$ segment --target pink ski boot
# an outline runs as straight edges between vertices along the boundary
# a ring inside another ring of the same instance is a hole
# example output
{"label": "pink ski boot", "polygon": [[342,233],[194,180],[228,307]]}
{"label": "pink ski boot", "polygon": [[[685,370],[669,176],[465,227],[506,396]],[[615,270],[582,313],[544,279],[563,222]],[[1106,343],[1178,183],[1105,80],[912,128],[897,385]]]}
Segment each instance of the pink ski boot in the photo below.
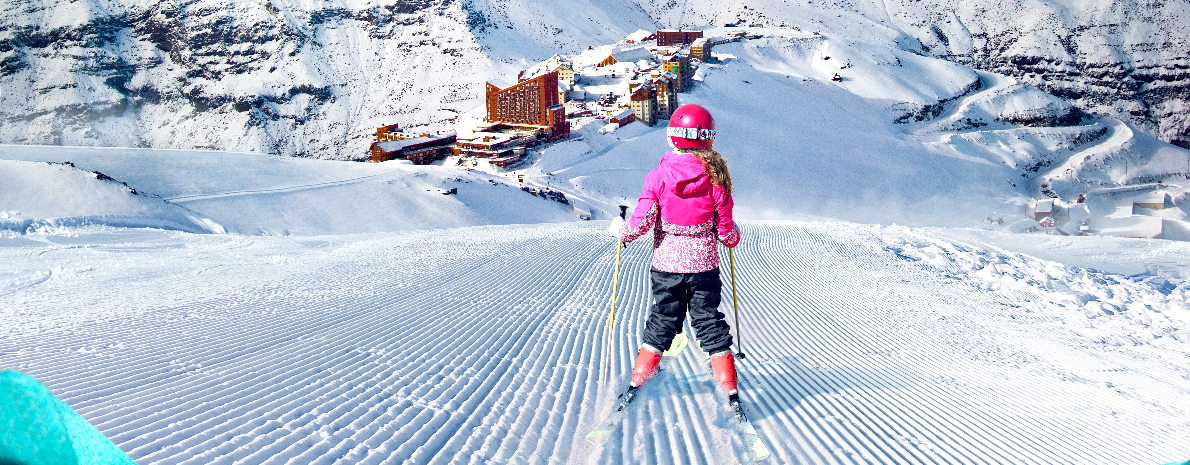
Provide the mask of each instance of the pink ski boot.
{"label": "pink ski boot", "polygon": [[659,364],[662,358],[661,351],[649,345],[645,344],[640,349],[634,366],[632,379],[630,385],[634,387],[640,387],[651,378],[657,374]]}

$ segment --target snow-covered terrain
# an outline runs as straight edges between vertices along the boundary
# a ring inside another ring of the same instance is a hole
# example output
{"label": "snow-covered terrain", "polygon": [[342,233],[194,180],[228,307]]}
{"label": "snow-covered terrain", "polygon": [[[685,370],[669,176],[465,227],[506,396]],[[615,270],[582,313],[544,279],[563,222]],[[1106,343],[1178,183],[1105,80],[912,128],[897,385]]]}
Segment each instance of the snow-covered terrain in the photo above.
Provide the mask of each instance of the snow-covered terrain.
{"label": "snow-covered terrain", "polygon": [[[582,439],[628,378],[649,302],[647,245],[631,244],[623,254],[617,327],[606,332],[615,247],[597,222],[526,226],[493,226],[395,234],[265,237],[193,234],[154,230],[74,230],[74,234],[34,234],[0,239],[4,331],[0,339],[0,369],[18,369],[42,381],[140,463],[737,463],[723,403],[698,350],[692,348],[651,384],[624,427],[600,450]],[[1188,459],[1190,347],[1186,243],[1105,238],[1070,238],[1056,258],[1109,255],[1116,266],[1141,267],[1159,253],[1174,273],[1138,275],[1068,266],[995,247],[1002,234],[970,231],[961,239],[931,231],[831,222],[747,222],[736,259],[745,360],[739,365],[744,397],[776,463],[1164,463]],[[613,343],[612,386],[598,385],[608,339]],[[1048,236],[1014,236],[1010,242],[1048,249]]]}
{"label": "snow-covered terrain", "polygon": [[[727,431],[727,416],[698,349],[691,348],[651,385],[623,428],[599,449],[584,439],[628,377],[649,303],[647,238],[624,249],[616,330],[607,330],[615,245],[603,232],[606,221],[578,222],[566,205],[523,193],[502,176],[450,167],[351,163],[232,153],[0,146],[4,173],[20,173],[0,188],[4,229],[0,230],[0,369],[17,369],[41,381],[140,463],[738,463],[738,448]],[[774,454],[771,463],[1165,463],[1190,458],[1186,437],[1190,399],[1190,243],[1173,241],[1015,234],[979,229],[912,228],[827,221],[743,221],[745,241],[735,253],[742,337],[741,383],[755,423]],[[602,138],[620,146],[648,143],[655,130],[633,124]],[[592,172],[564,180],[598,179],[592,162],[567,161],[563,152],[547,152],[534,166],[555,162]],[[741,189],[741,215],[756,210],[756,188]],[[599,385],[598,376],[609,361],[614,384]],[[353,204],[373,194],[371,215]],[[70,160],[75,166],[28,161],[36,158]],[[609,169],[622,154],[604,152]]]}
{"label": "snow-covered terrain", "polygon": [[[1087,114],[1070,103],[1008,76],[986,72],[905,49],[904,37],[891,30],[809,32],[794,28],[707,28],[708,37],[747,29],[754,38],[715,47],[715,62],[699,65],[696,85],[679,100],[708,106],[721,122],[720,147],[747,188],[738,195],[745,218],[796,219],[809,215],[867,223],[978,227],[993,219],[997,228],[1014,232],[1042,228],[1030,212],[1039,199],[1056,196],[1055,229],[1074,234],[1084,226],[1093,234],[1190,239],[1190,216],[1186,214],[1190,152],[1151,138],[1125,121]],[[270,181],[285,173],[228,178],[251,179],[241,192],[216,185],[158,187],[138,182],[138,171],[90,161],[81,169],[106,173],[129,185],[205,215],[231,232],[250,234],[303,234],[365,232],[535,222],[524,215],[463,214],[436,206],[423,211],[451,211],[442,218],[418,214],[403,220],[403,201],[392,204],[385,188],[371,188],[397,179],[378,174],[392,169],[338,164],[309,185]],[[548,185],[591,204],[597,218],[621,204],[632,205],[639,180],[665,149],[660,130],[635,124],[612,134],[598,133],[602,121],[576,121],[574,139],[550,146],[513,170],[538,185]],[[537,43],[538,36],[513,37],[529,29],[494,28],[483,37],[512,34],[497,41],[511,54],[537,54],[515,44]],[[290,203],[249,218],[235,218],[242,203],[266,198]],[[415,191],[444,188],[455,172],[433,168],[405,168],[434,179]],[[292,211],[318,208],[370,219],[340,228],[334,214],[292,215]],[[337,149],[363,153],[366,139],[316,142],[334,148],[319,154],[334,158]],[[622,85],[624,76],[609,80],[588,71],[583,84],[600,93]],[[1168,196],[1168,208],[1158,212],[1133,207],[1153,195]],[[12,149],[21,159],[65,162],[38,149]],[[323,201],[325,188],[357,198],[348,206]],[[523,57],[494,67],[504,76],[531,64]],[[462,113],[466,122],[477,104],[469,100],[441,124]],[[451,82],[448,77],[412,77],[414,83]],[[319,112],[332,111],[338,102],[310,102]],[[219,137],[189,130],[186,136],[213,142]],[[382,120],[372,119],[359,130],[361,138]],[[200,155],[204,163],[240,164],[232,155],[219,163]],[[225,134],[239,143],[256,144],[232,131]],[[444,204],[449,199],[417,200],[414,205]],[[276,165],[305,166],[300,161],[277,161]],[[265,197],[243,195],[280,189]],[[426,103],[427,108],[444,109],[451,105]],[[567,40],[599,40],[595,34]],[[515,15],[501,21],[532,21]],[[438,84],[416,86],[427,93]],[[485,61],[469,58],[478,70]]]}
{"label": "snow-covered terrain", "polygon": [[1152,137],[1190,147],[1190,57],[1190,4],[1185,0],[1132,1],[940,0],[855,1],[833,0],[659,1],[426,0],[393,2],[370,0],[304,1],[118,0],[5,0],[0,21],[0,143],[109,146],[225,150],[342,159],[362,158],[374,126],[385,124],[432,128],[446,126],[459,113],[480,105],[484,81],[510,74],[557,53],[577,53],[589,47],[612,43],[639,29],[718,27],[728,23],[761,24],[837,36],[944,59],[1009,76],[1071,101],[1084,111],[1120,118]]}
{"label": "snow-covered terrain", "polygon": [[[0,189],[0,231],[22,233],[76,225],[142,227],[161,227],[188,231],[264,235],[304,235],[385,232],[449,228],[485,224],[512,224],[569,221],[577,219],[571,207],[554,202],[536,199],[516,188],[512,180],[471,170],[418,166],[399,161],[380,164],[317,160],[238,153],[92,148],[57,149],[48,147],[0,146],[0,180],[14,182]],[[159,224],[158,217],[140,212],[145,204],[169,208],[171,213],[191,218],[201,226]],[[99,171],[113,180],[104,181],[85,171]],[[114,191],[107,197],[93,196],[92,190]],[[70,163],[80,168],[33,162]],[[88,203],[78,203],[76,198],[87,198]],[[444,194],[453,187],[455,194]]]}
{"label": "snow-covered terrain", "polygon": [[[711,36],[747,30],[746,40],[718,45],[680,101],[706,106],[717,117],[717,146],[731,165],[744,241],[736,251],[744,400],[776,463],[1168,463],[1190,457],[1190,152],[1164,141],[1185,142],[1187,3],[1182,2],[780,2],[483,0],[402,2],[131,2],[13,0],[0,15],[0,141],[47,145],[0,145],[0,366],[35,376],[140,463],[738,463],[724,405],[695,346],[650,385],[626,424],[601,448],[584,440],[628,378],[649,303],[647,237],[624,251],[615,330],[606,330],[616,246],[602,231],[618,205],[634,207],[643,177],[665,152],[664,127],[633,123],[610,132],[594,117],[577,118],[570,139],[540,147],[507,170],[452,157],[435,165],[335,161],[362,157],[378,123],[441,129],[476,117],[483,81],[512,74],[556,53],[573,56],[641,29],[695,25]],[[586,78],[591,93],[624,86],[624,75]],[[1052,227],[1033,214],[1049,202],[1056,208]],[[156,149],[67,147],[122,144]],[[529,192],[565,193],[566,203]],[[614,383],[596,382],[609,365]],[[1159,236],[1178,242],[1107,236]],[[738,21],[770,27],[720,27]]]}

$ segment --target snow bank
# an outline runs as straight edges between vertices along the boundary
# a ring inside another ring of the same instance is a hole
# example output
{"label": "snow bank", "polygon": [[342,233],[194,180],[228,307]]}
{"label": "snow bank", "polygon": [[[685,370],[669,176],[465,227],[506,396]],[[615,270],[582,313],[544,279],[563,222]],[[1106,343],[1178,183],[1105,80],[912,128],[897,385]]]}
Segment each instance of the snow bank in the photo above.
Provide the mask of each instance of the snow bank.
{"label": "snow bank", "polygon": [[127,185],[99,172],[87,172],[68,164],[61,164],[0,160],[0,230],[18,233],[63,231],[67,229],[86,226],[144,227],[170,229],[192,232],[224,232],[221,226],[186,209],[140,193]]}
{"label": "snow bank", "polygon": [[1022,305],[1027,312],[1043,314],[1064,319],[1078,333],[1100,343],[1114,346],[1151,344],[1164,338],[1190,344],[1190,282],[1183,277],[1178,278],[1149,275],[1132,277],[1071,266],[1022,254],[987,248],[946,239],[931,235],[915,234],[901,227],[896,234],[881,235],[883,248],[906,260],[917,261],[958,282],[997,293],[1035,296]]}
{"label": "snow bank", "polygon": [[[71,160],[79,169],[43,163],[9,162],[26,168],[3,171],[14,180],[0,189],[7,193],[2,208],[8,216],[6,229],[23,231],[56,228],[64,231],[85,224],[137,227],[159,227],[196,232],[226,232],[254,235],[306,235],[366,233],[451,228],[493,224],[515,224],[578,221],[569,205],[535,196],[520,190],[513,176],[453,167],[411,165],[406,162],[364,163],[220,152],[18,146],[0,146],[0,158],[46,161]],[[128,185],[101,182],[83,170],[100,171]],[[74,175],[49,175],[40,172],[64,172],[75,171]],[[443,195],[453,187],[456,194]]]}

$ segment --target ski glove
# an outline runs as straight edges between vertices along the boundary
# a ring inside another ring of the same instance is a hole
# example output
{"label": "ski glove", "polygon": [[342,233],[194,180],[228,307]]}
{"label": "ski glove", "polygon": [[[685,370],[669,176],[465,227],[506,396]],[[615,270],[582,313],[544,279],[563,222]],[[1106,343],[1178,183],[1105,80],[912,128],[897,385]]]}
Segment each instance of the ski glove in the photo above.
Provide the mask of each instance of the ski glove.
{"label": "ski glove", "polygon": [[619,232],[621,228],[625,223],[624,219],[618,217],[614,217],[609,226],[608,230],[608,234],[612,236],[618,240],[622,240]]}

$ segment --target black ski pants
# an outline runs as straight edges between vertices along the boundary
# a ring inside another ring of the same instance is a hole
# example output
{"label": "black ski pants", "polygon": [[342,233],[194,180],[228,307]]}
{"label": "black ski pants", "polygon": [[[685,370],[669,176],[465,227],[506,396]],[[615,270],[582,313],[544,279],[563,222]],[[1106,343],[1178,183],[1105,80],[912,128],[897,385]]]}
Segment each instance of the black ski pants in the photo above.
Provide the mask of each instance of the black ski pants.
{"label": "black ski pants", "polygon": [[733,342],[729,326],[723,313],[718,310],[721,300],[722,285],[718,268],[700,273],[672,273],[651,269],[651,280],[654,302],[644,330],[643,342],[664,351],[668,349],[675,335],[681,331],[684,319],[688,311],[701,348],[708,354],[729,350]]}

